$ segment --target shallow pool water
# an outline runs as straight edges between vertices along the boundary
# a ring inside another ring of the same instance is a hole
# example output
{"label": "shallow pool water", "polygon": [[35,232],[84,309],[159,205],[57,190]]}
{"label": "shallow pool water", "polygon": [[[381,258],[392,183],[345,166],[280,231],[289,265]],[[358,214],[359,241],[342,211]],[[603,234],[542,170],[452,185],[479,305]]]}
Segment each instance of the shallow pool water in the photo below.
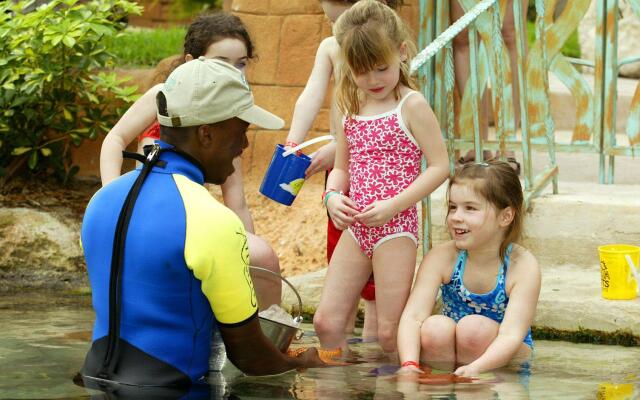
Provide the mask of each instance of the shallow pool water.
{"label": "shallow pool water", "polygon": [[[616,346],[600,346],[536,340],[535,356],[528,369],[507,369],[485,374],[472,383],[442,383],[442,379],[425,379],[422,383],[398,380],[394,373],[396,367],[385,360],[376,344],[354,343],[353,348],[360,363],[352,366],[309,370],[267,377],[245,377],[231,366],[226,366],[221,374],[211,375],[212,397],[236,399],[551,399],[640,399],[640,348],[627,348]],[[93,317],[89,296],[30,292],[26,293],[0,295],[0,399],[81,399],[90,398],[97,393],[74,384],[72,380],[82,363],[89,344]],[[303,344],[314,344],[317,340],[307,324]]]}

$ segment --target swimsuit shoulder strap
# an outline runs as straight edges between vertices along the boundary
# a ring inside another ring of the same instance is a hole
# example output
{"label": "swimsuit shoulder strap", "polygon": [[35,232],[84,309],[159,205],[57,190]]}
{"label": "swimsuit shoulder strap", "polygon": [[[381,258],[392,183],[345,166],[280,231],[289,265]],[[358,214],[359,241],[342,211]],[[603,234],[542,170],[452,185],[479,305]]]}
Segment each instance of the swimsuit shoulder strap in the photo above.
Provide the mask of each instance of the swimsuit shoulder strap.
{"label": "swimsuit shoulder strap", "polygon": [[465,267],[467,259],[467,254],[466,250],[460,250],[459,249],[457,258],[455,262],[451,277],[452,281],[457,275],[461,278],[464,272]]}
{"label": "swimsuit shoulder strap", "polygon": [[410,90],[409,92],[402,97],[397,106],[397,111],[400,112],[405,101],[412,95],[420,92],[418,92],[414,90]]}

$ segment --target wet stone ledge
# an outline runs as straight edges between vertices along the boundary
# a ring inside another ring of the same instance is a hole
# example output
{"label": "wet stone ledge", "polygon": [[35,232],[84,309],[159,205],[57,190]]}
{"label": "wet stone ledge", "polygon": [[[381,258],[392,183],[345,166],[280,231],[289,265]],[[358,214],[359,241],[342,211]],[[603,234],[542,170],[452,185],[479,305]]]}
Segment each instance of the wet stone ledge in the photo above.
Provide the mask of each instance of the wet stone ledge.
{"label": "wet stone ledge", "polygon": [[83,287],[87,285],[86,271],[79,239],[81,220],[63,207],[58,211],[46,211],[23,207],[1,207],[0,212],[0,283],[0,290],[10,290],[20,288],[36,288],[47,289]]}

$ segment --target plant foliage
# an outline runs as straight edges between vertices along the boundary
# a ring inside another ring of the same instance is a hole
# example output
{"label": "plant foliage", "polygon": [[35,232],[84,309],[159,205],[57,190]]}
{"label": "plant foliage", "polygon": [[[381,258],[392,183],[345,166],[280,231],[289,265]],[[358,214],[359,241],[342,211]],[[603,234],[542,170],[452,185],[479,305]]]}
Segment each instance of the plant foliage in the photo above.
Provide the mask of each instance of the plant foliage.
{"label": "plant foliage", "polygon": [[104,45],[104,39],[117,35],[126,25],[121,21],[130,13],[140,14],[141,9],[136,4],[125,0],[92,1],[54,0],[32,10],[34,1],[0,2],[0,176],[5,180],[9,178],[25,164],[32,170],[48,170],[65,180],[78,169],[69,163],[69,145],[78,145],[86,138],[94,139],[107,131],[126,106],[135,99],[136,86],[125,86],[109,68],[113,67],[113,57]]}
{"label": "plant foliage", "polygon": [[116,58],[117,62],[120,67],[144,67],[155,66],[162,60],[166,58],[183,52],[183,44],[186,31],[186,27],[176,26],[169,28],[143,29],[139,28],[129,28],[122,32],[113,38],[109,38],[106,42],[109,50]]}

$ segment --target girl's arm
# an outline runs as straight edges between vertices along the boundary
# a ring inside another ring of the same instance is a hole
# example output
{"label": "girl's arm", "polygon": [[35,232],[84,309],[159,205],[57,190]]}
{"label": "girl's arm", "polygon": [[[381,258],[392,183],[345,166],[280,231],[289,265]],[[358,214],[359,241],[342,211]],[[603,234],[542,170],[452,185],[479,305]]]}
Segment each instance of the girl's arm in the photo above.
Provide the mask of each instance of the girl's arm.
{"label": "girl's arm", "polygon": [[[349,185],[350,177],[348,169],[348,146],[344,133],[342,123],[336,123],[337,128],[337,138],[334,167],[327,180],[327,190],[346,193],[349,189]],[[336,194],[327,194],[325,198],[325,205],[336,227],[340,230],[344,230],[354,222],[353,215],[358,214],[357,206],[351,199],[344,195]]]}
{"label": "girl's arm", "polygon": [[[421,327],[423,323],[432,313],[440,286],[446,274],[445,267],[453,263],[449,262],[450,257],[449,243],[435,247],[426,254],[421,263],[409,298],[401,316],[398,329],[398,349],[400,362],[414,361],[419,363],[421,348]],[[399,372],[419,371],[418,367],[403,367]]]}
{"label": "girl's arm", "polygon": [[406,117],[407,127],[414,137],[427,161],[427,167],[409,187],[395,197],[396,206],[399,211],[405,210],[433,192],[448,178],[449,174],[448,156],[445,144],[442,137],[441,130],[436,117],[423,95],[412,95],[406,102],[405,109],[403,113]]}
{"label": "girl's arm", "polygon": [[533,255],[519,246],[518,248],[517,260],[514,259],[508,273],[512,274],[513,284],[509,296],[509,301],[504,318],[499,328],[498,335],[480,357],[468,365],[459,368],[454,372],[459,375],[476,376],[480,373],[507,365],[513,359],[521,345],[533,321],[541,285],[541,275],[537,261]]}
{"label": "girl's arm", "polygon": [[222,193],[224,204],[238,216],[242,222],[247,232],[255,233],[252,217],[247,205],[245,196],[243,183],[242,162],[241,157],[236,157],[233,161],[233,165],[235,170],[226,180],[221,186]]}
{"label": "girl's arm", "polygon": [[332,50],[337,44],[334,37],[329,37],[322,41],[317,51],[314,65],[311,74],[303,91],[296,102],[292,119],[290,131],[287,137],[287,142],[302,143],[310,130],[324,100],[332,73],[333,67],[330,55]]}
{"label": "girl's arm", "polygon": [[112,129],[108,133],[103,142],[100,155],[100,168],[101,178],[103,186],[120,176],[123,160],[122,153],[131,142],[156,120],[157,109],[156,104],[156,96],[162,87],[162,84],[158,84],[150,89],[139,98],[125,113]]}
{"label": "girl's arm", "polygon": [[449,175],[447,152],[436,117],[423,96],[419,95],[411,95],[403,107],[402,111],[407,127],[414,137],[427,161],[427,168],[403,191],[391,199],[374,202],[366,208],[357,216],[357,220],[368,226],[380,226],[387,222],[395,215],[407,209],[433,192],[446,180]]}

